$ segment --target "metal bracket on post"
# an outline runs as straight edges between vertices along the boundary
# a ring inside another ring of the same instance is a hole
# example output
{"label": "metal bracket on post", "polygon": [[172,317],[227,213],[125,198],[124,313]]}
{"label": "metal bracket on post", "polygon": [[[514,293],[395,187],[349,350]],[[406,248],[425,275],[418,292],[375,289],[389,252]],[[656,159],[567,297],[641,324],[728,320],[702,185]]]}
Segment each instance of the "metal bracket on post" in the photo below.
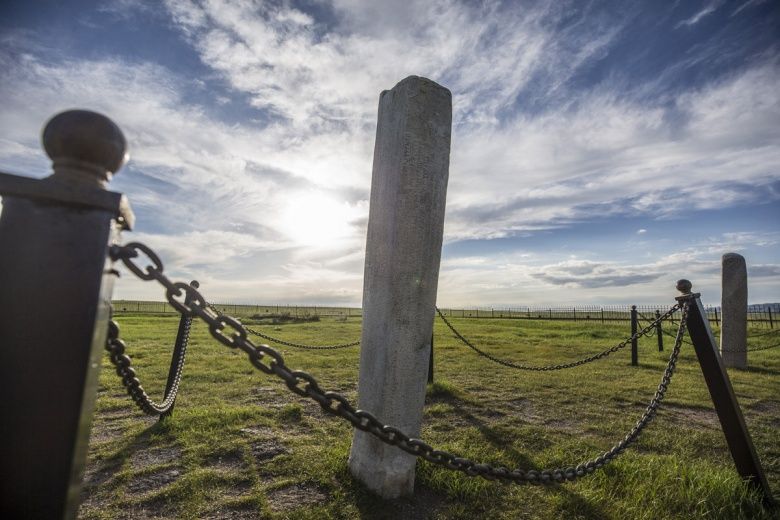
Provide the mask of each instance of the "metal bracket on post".
{"label": "metal bracket on post", "polygon": [[767,480],[756,452],[725,368],[723,364],[713,335],[698,293],[691,293],[692,285],[689,280],[678,280],[677,289],[683,294],[675,300],[689,302],[687,329],[692,342],[724,434],[736,467],[741,477],[762,493],[764,503],[768,506],[775,505]]}
{"label": "metal bracket on post", "polygon": [[107,334],[114,273],[106,252],[110,243],[118,238],[119,230],[131,228],[134,217],[124,196],[105,189],[109,179],[127,160],[125,139],[120,129],[109,118],[90,111],[73,110],[59,114],[50,120],[43,131],[42,143],[53,164],[53,175],[43,180],[0,173],[0,193],[3,197],[0,231],[0,395],[6,396],[3,414],[3,441],[0,445],[0,505],[4,518],[75,518],[79,507],[81,478],[86,457],[102,354]]}

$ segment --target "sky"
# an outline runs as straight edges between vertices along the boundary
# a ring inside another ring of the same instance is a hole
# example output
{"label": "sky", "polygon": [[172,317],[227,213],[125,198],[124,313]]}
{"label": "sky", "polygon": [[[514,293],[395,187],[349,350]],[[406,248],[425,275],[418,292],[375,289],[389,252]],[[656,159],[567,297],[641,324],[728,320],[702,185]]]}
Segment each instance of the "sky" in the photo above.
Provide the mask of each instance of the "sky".
{"label": "sky", "polygon": [[[49,174],[50,164],[39,144],[41,128],[52,115],[72,107],[104,112],[120,126],[129,141],[130,161],[112,180],[109,189],[127,194],[138,221],[123,239],[146,242],[159,253],[171,278],[200,281],[203,296],[214,302],[360,306],[378,95],[409,75],[425,76],[450,89],[453,96],[452,142],[438,305],[477,307],[673,303],[676,279],[689,278],[705,303],[720,303],[721,255],[736,251],[747,258],[750,303],[780,302],[780,2],[770,0],[586,1],[308,0],[295,1],[207,0],[2,1],[0,11],[0,171],[41,178]],[[163,300],[161,287],[133,280],[127,271],[115,286],[115,298]]]}

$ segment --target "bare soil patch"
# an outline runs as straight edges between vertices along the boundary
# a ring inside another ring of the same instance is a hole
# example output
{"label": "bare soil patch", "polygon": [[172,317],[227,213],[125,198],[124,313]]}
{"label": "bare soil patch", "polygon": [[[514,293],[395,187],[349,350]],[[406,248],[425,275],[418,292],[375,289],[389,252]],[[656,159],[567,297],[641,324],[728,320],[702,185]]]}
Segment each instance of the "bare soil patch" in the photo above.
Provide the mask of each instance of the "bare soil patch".
{"label": "bare soil patch", "polygon": [[182,454],[181,450],[177,447],[173,446],[154,448],[142,447],[131,455],[130,462],[132,469],[139,470],[151,466],[165,464],[169,464],[180,459]]}
{"label": "bare soil patch", "polygon": [[720,428],[719,420],[714,409],[710,409],[695,407],[691,407],[673,404],[665,403],[660,409],[660,413],[668,417],[677,423],[688,424],[695,424],[711,428]]}
{"label": "bare soil patch", "polygon": [[268,461],[280,455],[288,453],[289,451],[283,444],[271,439],[256,442],[252,444],[251,449],[252,454],[256,461],[260,462],[260,463]]}
{"label": "bare soil patch", "polygon": [[127,486],[128,491],[135,494],[145,494],[151,491],[160,489],[178,480],[181,474],[181,470],[177,468],[170,468],[155,472],[136,476],[134,476]]}
{"label": "bare soil patch", "polygon": [[254,504],[241,504],[243,505],[231,506],[224,506],[217,509],[206,514],[202,517],[205,520],[221,520],[226,519],[245,520],[265,518]]}
{"label": "bare soil patch", "polygon": [[271,510],[275,512],[281,512],[290,510],[305,506],[310,506],[325,503],[328,499],[328,494],[323,491],[319,488],[313,485],[301,484],[297,484],[281,488],[268,492],[268,500]]}
{"label": "bare soil patch", "polygon": [[239,471],[245,467],[241,451],[235,450],[227,453],[215,454],[205,459],[204,464],[210,468],[232,473],[232,472]]}

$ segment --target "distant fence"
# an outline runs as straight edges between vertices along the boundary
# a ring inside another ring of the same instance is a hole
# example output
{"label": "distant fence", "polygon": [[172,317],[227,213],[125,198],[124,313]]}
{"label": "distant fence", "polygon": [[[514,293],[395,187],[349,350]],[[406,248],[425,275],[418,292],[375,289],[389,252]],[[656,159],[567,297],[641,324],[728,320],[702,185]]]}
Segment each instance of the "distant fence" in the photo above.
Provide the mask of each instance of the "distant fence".
{"label": "distant fence", "polygon": [[[631,322],[631,306],[621,306],[579,306],[565,307],[523,306],[507,308],[480,308],[461,309],[441,308],[441,312],[447,317],[542,320],[581,321],[606,323],[611,322]],[[224,303],[213,305],[221,312],[235,316],[252,317],[289,315],[295,317],[315,316],[328,317],[362,317],[362,308],[347,307],[280,305],[256,305]],[[119,300],[112,302],[116,313],[126,312],[176,314],[177,312],[168,302]],[[748,306],[748,325],[756,327],[775,328],[779,311],[768,306]],[[709,322],[720,326],[721,312],[719,307],[709,306],[705,309]],[[655,315],[656,310],[666,308],[662,305],[639,305],[635,307],[639,313],[648,317]]]}
{"label": "distant fence", "polygon": [[[317,316],[328,317],[362,317],[362,309],[346,307],[312,306],[282,305],[259,305],[224,303],[210,303],[222,313],[236,316],[251,317],[256,315],[263,316],[276,316],[287,315],[295,317]],[[162,314],[180,314],[168,302],[152,301],[116,300],[112,302],[115,313],[130,312]]]}

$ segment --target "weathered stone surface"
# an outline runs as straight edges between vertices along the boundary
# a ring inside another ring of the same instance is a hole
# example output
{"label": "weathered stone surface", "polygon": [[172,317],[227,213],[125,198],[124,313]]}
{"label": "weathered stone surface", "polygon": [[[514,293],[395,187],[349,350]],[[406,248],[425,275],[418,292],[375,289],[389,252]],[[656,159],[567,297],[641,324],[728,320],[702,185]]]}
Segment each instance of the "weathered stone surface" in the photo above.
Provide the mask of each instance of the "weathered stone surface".
{"label": "weathered stone surface", "polygon": [[[449,162],[451,127],[451,94],[447,89],[427,79],[411,76],[380,96],[372,181],[364,279],[363,316],[359,385],[359,407],[374,414],[382,421],[397,427],[412,436],[418,436],[421,425],[442,242]],[[397,448],[385,445],[369,434],[355,430],[349,464],[353,475],[382,497],[393,498],[413,493],[415,459]]]}
{"label": "weathered stone surface", "polygon": [[722,256],[722,318],[720,350],[722,358],[726,367],[746,368],[747,364],[747,315],[748,295],[746,263],[744,257],[735,253],[728,253]]}

